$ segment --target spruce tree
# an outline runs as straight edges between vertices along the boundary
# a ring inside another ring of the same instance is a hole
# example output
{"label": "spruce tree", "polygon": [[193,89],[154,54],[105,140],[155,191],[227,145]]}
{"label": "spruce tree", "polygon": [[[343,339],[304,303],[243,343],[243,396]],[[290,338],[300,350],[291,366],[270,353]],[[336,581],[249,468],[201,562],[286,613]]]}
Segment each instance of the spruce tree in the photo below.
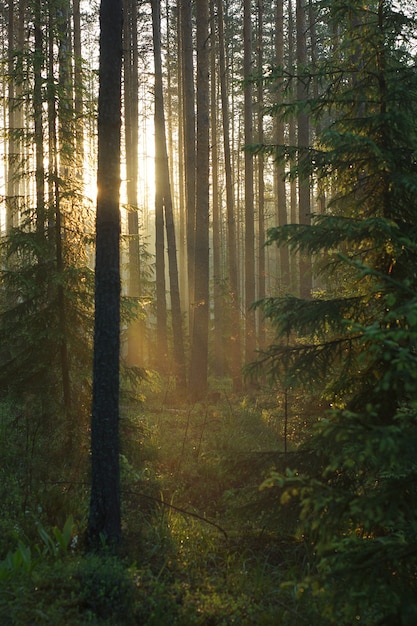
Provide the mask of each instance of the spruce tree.
{"label": "spruce tree", "polygon": [[[312,454],[308,468],[283,475],[274,471],[265,485],[283,489],[283,501],[298,499],[300,515],[299,536],[311,547],[308,577],[296,583],[298,590],[312,593],[319,606],[321,623],[344,624],[415,624],[417,620],[417,554],[416,550],[417,502],[415,449],[417,442],[417,276],[415,270],[417,259],[417,131],[417,76],[410,37],[417,17],[397,3],[386,0],[367,2],[333,0],[319,3],[323,24],[330,24],[331,32],[338,32],[338,41],[324,48],[323,58],[315,69],[320,86],[319,96],[298,103],[283,102],[272,112],[283,117],[303,109],[320,122],[320,135],[298,158],[295,175],[313,181],[319,194],[325,191],[329,200],[324,214],[313,215],[311,224],[292,224],[269,230],[269,243],[286,244],[290,249],[313,255],[321,287],[310,301],[294,297],[267,298],[258,303],[275,328],[277,338],[260,357],[256,366],[286,386],[301,385],[323,398],[331,408],[319,417],[308,447]],[[294,161],[296,146],[262,146],[282,160]],[[273,77],[284,90],[289,88],[288,77],[278,68]],[[308,67],[298,79],[313,80]]]}

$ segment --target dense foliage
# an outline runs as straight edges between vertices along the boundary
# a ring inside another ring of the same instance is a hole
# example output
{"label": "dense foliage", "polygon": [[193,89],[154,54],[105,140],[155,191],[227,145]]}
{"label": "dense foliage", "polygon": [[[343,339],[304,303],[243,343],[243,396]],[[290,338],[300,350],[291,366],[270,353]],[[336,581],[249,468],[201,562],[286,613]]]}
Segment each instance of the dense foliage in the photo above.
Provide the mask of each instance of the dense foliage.
{"label": "dense foliage", "polygon": [[[264,299],[259,305],[277,329],[277,341],[264,352],[258,365],[287,387],[301,385],[313,390],[329,403],[330,409],[319,418],[312,440],[307,443],[319,461],[299,474],[291,471],[286,478],[275,472],[266,484],[285,487],[283,499],[298,497],[300,509],[300,535],[313,546],[311,571],[298,588],[322,596],[323,615],[330,623],[350,624],[357,620],[367,624],[414,624],[417,618],[415,533],[417,528],[415,476],[417,468],[413,452],[417,441],[416,420],[417,339],[416,224],[417,202],[416,132],[417,92],[415,61],[408,50],[413,20],[391,2],[322,2],[323,17],[338,36],[330,54],[316,67],[319,95],[299,104],[322,124],[314,145],[298,154],[297,172],[315,182],[318,192],[327,196],[326,212],[314,217],[311,226],[291,225],[269,231],[269,242],[284,242],[294,250],[315,255],[319,283],[310,301],[289,297]],[[294,157],[292,147],[278,146],[278,158]],[[285,115],[285,102],[276,113]],[[285,88],[286,76],[277,77]],[[307,67],[303,79],[312,78]]]}

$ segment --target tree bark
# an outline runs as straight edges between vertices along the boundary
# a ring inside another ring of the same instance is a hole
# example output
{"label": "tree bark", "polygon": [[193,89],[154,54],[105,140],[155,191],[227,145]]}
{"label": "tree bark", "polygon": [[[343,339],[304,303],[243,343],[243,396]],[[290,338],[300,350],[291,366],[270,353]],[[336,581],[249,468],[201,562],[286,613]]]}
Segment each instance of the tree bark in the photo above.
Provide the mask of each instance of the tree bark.
{"label": "tree bark", "polygon": [[[258,297],[262,298],[266,296],[265,289],[266,276],[265,259],[265,250],[264,246],[265,236],[265,191],[264,168],[264,156],[261,151],[258,155],[258,210],[259,214],[258,231],[258,253],[259,257],[258,268]],[[264,5],[263,0],[257,0],[258,29],[257,42],[257,72],[262,76],[264,58],[263,35]],[[257,89],[257,126],[258,142],[261,146],[264,142],[263,113],[263,86],[262,81],[259,81]],[[265,346],[266,336],[262,312],[259,308],[257,311],[258,339],[260,347]]]}
{"label": "tree bark", "polygon": [[[254,174],[253,157],[250,151],[246,149],[244,158],[245,180],[245,299],[246,318],[245,339],[245,361],[250,363],[255,357],[256,340],[255,313],[250,307],[255,300],[255,243],[254,220]],[[253,88],[249,79],[252,73],[252,5],[251,0],[244,0],[244,78],[245,82],[244,93],[244,139],[246,148],[253,143]]]}
{"label": "tree bark", "polygon": [[8,146],[7,169],[7,189],[5,201],[6,207],[6,234],[9,234],[16,221],[18,204],[17,200],[18,190],[18,144],[16,134],[17,130],[16,117],[16,90],[15,81],[11,78],[15,76],[14,59],[14,54],[16,47],[15,21],[14,2],[9,0],[8,15],[8,72],[10,79],[7,84],[8,92],[7,96],[8,110]]}
{"label": "tree bark", "polygon": [[[305,67],[307,62],[306,27],[306,11],[305,0],[297,0],[296,5],[297,60],[297,71],[298,75],[297,84],[297,99],[300,104],[308,98],[308,88],[306,82],[300,75]],[[310,224],[311,201],[310,198],[310,179],[301,173],[299,176],[298,199],[299,205],[299,223],[307,225]],[[310,144],[309,133],[309,117],[306,111],[300,110],[297,118],[298,128],[298,137],[297,141],[298,149],[298,167],[302,166],[303,157]],[[299,269],[300,277],[300,296],[303,298],[310,298],[312,287],[312,269],[311,258],[305,255],[300,255]]]}
{"label": "tree bark", "polygon": [[161,200],[164,208],[168,250],[171,307],[174,351],[175,373],[179,387],[184,389],[186,385],[185,366],[185,358],[182,323],[178,274],[175,227],[174,222],[168,154],[167,149],[162,78],[161,46],[160,29],[161,25],[160,6],[160,0],[152,0],[153,34],[155,69],[155,151],[156,183],[160,188],[157,193]]}
{"label": "tree bark", "polygon": [[216,67],[217,63],[215,38],[215,17],[214,0],[210,0],[210,37],[211,41],[210,60],[210,77],[211,139],[212,203],[213,243],[213,293],[214,349],[213,368],[215,376],[220,377],[224,376],[223,322],[221,283],[222,276],[221,271],[221,209],[219,199],[219,168],[217,114],[218,110],[217,101],[217,92]]}
{"label": "tree bark", "polygon": [[[129,297],[137,301],[141,298],[141,287],[140,274],[141,270],[140,253],[138,203],[138,147],[139,141],[138,118],[138,94],[139,90],[138,77],[138,69],[137,4],[135,0],[124,0],[123,43],[124,52],[123,61],[124,87],[124,120],[127,182],[126,186],[128,210],[128,257],[129,263],[127,292]],[[143,366],[143,348],[144,324],[142,320],[136,319],[130,321],[127,333],[127,363],[131,366]]]}
{"label": "tree bark", "polygon": [[[277,216],[279,227],[288,223],[287,210],[287,202],[285,176],[285,167],[284,163],[277,163],[275,171],[276,179]],[[284,21],[283,0],[277,0],[275,18],[275,57],[277,66],[283,68],[284,64]],[[285,291],[289,285],[289,251],[287,246],[281,246],[279,250],[279,266],[280,288]],[[278,146],[283,146],[285,142],[284,123],[281,119],[276,118],[275,123],[275,141]],[[278,89],[276,95],[276,102],[278,105],[282,102],[281,85],[278,85]]]}
{"label": "tree bark", "polygon": [[82,59],[81,32],[80,0],[73,0],[73,17],[74,39],[74,102],[75,124],[75,154],[76,176],[78,183],[83,188],[83,182],[84,173],[83,169],[84,161],[84,146],[83,115],[84,110],[83,101]]}
{"label": "tree bark", "polygon": [[34,42],[35,46],[34,65],[34,78],[33,101],[35,154],[35,171],[36,193],[36,228],[39,233],[43,234],[45,225],[45,178],[44,157],[43,153],[44,149],[44,133],[43,129],[42,72],[45,56],[42,29],[43,25],[42,16],[42,2],[39,0],[34,1]]}
{"label": "tree bark", "polygon": [[91,431],[91,456],[92,460],[91,491],[87,536],[90,547],[99,546],[102,538],[108,543],[118,542],[121,537],[119,444],[119,374],[120,326],[120,269],[119,265],[120,213],[119,207],[120,177],[121,95],[122,39],[122,0],[102,0],[100,10],[100,49],[98,123],[98,151],[96,237],[95,310],[93,381],[93,397]]}
{"label": "tree bark", "polygon": [[194,306],[189,380],[190,395],[193,400],[197,400],[204,396],[207,390],[208,374],[208,331],[209,309],[209,32],[208,27],[209,17],[207,0],[196,0],[197,38],[197,111],[196,194],[195,253],[194,288]]}
{"label": "tree bark", "polygon": [[194,286],[194,253],[196,198],[196,182],[195,178],[196,166],[195,94],[194,85],[193,45],[192,32],[192,23],[191,0],[180,0],[181,18],[181,31],[183,71],[183,108],[184,130],[184,149],[186,212],[187,277],[188,281],[189,327],[191,332],[194,298],[193,292]]}
{"label": "tree bark", "polygon": [[236,216],[232,168],[232,158],[230,140],[230,120],[227,78],[223,4],[222,0],[217,0],[219,48],[219,68],[221,95],[221,102],[223,133],[223,144],[226,192],[227,241],[229,285],[229,294],[231,309],[231,324],[229,345],[230,353],[230,366],[234,391],[238,392],[242,388],[241,365],[241,342],[239,296],[239,279],[237,249]]}

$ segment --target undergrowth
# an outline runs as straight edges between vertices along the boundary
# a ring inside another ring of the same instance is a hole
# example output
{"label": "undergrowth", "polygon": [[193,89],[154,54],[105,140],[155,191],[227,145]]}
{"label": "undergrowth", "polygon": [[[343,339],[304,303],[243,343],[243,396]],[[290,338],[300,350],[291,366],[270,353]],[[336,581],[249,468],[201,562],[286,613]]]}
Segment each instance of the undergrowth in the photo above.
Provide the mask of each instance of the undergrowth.
{"label": "undergrowth", "polygon": [[[56,526],[42,498],[46,493],[37,491],[38,505],[30,510],[18,506],[13,514],[2,509],[2,527],[7,531],[0,544],[0,612],[2,626],[34,624],[171,626],[252,625],[267,626],[318,623],[314,598],[303,597],[294,586],[282,585],[294,574],[309,567],[308,548],[297,534],[297,511],[287,506],[285,519],[280,512],[277,491],[258,489],[272,469],[285,466],[297,452],[299,435],[296,425],[309,418],[307,405],[299,404],[300,412],[289,416],[287,451],[284,455],[283,405],[278,395],[258,393],[256,398],[230,396],[227,391],[196,405],[176,404],[161,390],[143,404],[133,403],[123,407],[121,425],[123,447],[121,455],[124,539],[117,554],[85,554],[83,542],[83,531],[87,506],[87,485],[66,489],[66,509],[78,512],[61,526]],[[19,487],[17,483],[8,497],[19,505]],[[8,484],[13,486],[13,472],[8,473]]]}

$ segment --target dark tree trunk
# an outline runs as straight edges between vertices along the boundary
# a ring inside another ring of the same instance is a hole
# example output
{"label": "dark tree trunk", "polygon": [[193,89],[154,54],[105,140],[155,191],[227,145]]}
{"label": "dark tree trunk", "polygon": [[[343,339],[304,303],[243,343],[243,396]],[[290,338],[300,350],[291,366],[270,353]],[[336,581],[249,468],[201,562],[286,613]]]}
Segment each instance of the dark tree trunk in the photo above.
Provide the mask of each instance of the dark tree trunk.
{"label": "dark tree trunk", "polygon": [[[294,16],[292,0],[288,0],[288,68],[293,68],[295,60],[294,45]],[[290,189],[289,199],[290,203],[289,210],[289,221],[293,224],[298,222],[298,210],[297,187],[297,181],[295,177],[292,177],[289,183]],[[290,290],[295,293],[299,285],[298,265],[298,253],[292,252],[290,259]],[[288,141],[290,146],[296,146],[297,139],[296,122],[295,116],[291,115],[288,124]],[[291,158],[289,164],[290,169],[295,169],[295,158]]]}
{"label": "dark tree trunk", "polygon": [[[297,0],[296,5],[297,58],[297,73],[302,72],[306,65],[307,61],[306,28],[306,9],[305,0]],[[298,198],[299,200],[299,223],[307,225],[311,222],[310,214],[311,210],[310,189],[310,182],[308,177],[299,176]],[[311,258],[306,255],[300,255],[300,263],[299,267],[300,275],[300,296],[303,298],[310,298],[312,287],[312,271]],[[306,111],[301,110],[297,116],[298,130],[298,156],[299,164],[302,160],[305,152],[309,146],[309,117]],[[297,81],[297,101],[302,102],[307,100],[308,94],[307,83],[300,78]]]}
{"label": "dark tree trunk", "polygon": [[208,24],[209,18],[207,0],[197,0],[196,5],[197,29],[197,132],[196,177],[197,183],[196,196],[195,255],[194,288],[194,306],[189,383],[191,397],[195,400],[201,398],[207,392],[208,372],[208,331],[209,309],[209,47]]}
{"label": "dark tree trunk", "polygon": [[[255,357],[256,340],[255,313],[250,307],[255,300],[255,251],[254,212],[254,173],[253,156],[249,150],[245,150],[245,280],[245,304],[246,316],[245,339],[245,361],[250,363]],[[245,81],[244,94],[244,125],[245,145],[250,146],[253,142],[253,88],[249,79],[252,73],[252,5],[251,0],[244,0],[244,27],[243,31],[244,47],[244,77]]]}
{"label": "dark tree trunk", "polygon": [[80,4],[80,0],[73,0],[73,17],[74,39],[74,102],[75,124],[75,158],[77,182],[82,185],[83,180],[84,144],[83,119],[83,89],[82,66],[81,26]]}
{"label": "dark tree trunk", "polygon": [[217,114],[217,87],[216,72],[217,50],[215,44],[215,17],[214,0],[210,0],[210,36],[211,40],[210,63],[211,80],[210,87],[211,129],[212,196],[213,248],[213,302],[214,324],[214,344],[213,369],[215,376],[220,377],[224,376],[223,321],[221,290],[221,209],[219,199],[219,168]]}
{"label": "dark tree trunk", "polygon": [[44,25],[42,18],[42,4],[39,0],[34,3],[34,43],[35,47],[34,64],[34,78],[33,101],[35,153],[35,170],[36,192],[36,227],[38,232],[43,236],[45,223],[45,183],[44,150],[43,112],[42,89],[42,71],[44,63],[44,45],[42,29]]}
{"label": "dark tree trunk", "polygon": [[[67,176],[64,170],[68,169],[69,161],[69,155],[73,150],[73,146],[68,143],[68,138],[63,128],[70,125],[69,102],[68,92],[71,88],[71,82],[68,72],[68,61],[67,36],[68,14],[60,15],[58,20],[59,28],[59,93],[62,98],[57,98],[54,77],[54,48],[55,42],[53,23],[53,13],[49,4],[48,24],[49,28],[48,55],[48,119],[49,141],[49,190],[48,224],[50,236],[54,238],[55,248],[55,260],[57,275],[63,279],[56,284],[56,290],[60,339],[60,358],[63,402],[65,417],[66,442],[65,446],[67,454],[72,454],[75,422],[71,409],[71,383],[67,337],[67,317],[65,291],[63,278],[65,267],[63,240],[64,223],[62,209],[63,199],[60,184]],[[61,154],[61,161],[62,175],[59,170],[58,159],[58,154]]]}
{"label": "dark tree trunk", "polygon": [[95,314],[93,381],[93,398],[91,432],[92,471],[91,478],[91,493],[87,535],[90,547],[99,546],[102,536],[108,544],[118,542],[121,536],[119,445],[119,378],[120,320],[120,269],[119,264],[120,214],[119,205],[120,171],[121,99],[122,32],[122,0],[102,0],[100,11],[100,54],[98,120],[98,153],[96,239]]}
{"label": "dark tree trunk", "polygon": [[[282,163],[277,163],[275,173],[276,177],[277,209],[277,219],[279,226],[287,225],[287,201],[285,177],[285,165]],[[278,67],[284,67],[284,21],[283,0],[277,0],[275,19],[275,51],[276,63]],[[279,250],[279,265],[280,289],[287,290],[289,285],[289,251],[287,246],[282,246]],[[275,128],[276,144],[281,147],[285,142],[284,127],[284,122],[277,118],[275,122]],[[276,99],[277,104],[282,103],[281,87],[279,84]]]}
{"label": "dark tree trunk", "polygon": [[[262,298],[266,296],[265,287],[266,279],[265,256],[265,250],[264,246],[265,238],[265,201],[264,156],[261,151],[258,157],[258,203],[259,211],[258,234],[258,252],[259,256],[258,271],[258,297]],[[257,48],[257,70],[261,76],[263,69],[264,56],[263,43],[263,21],[264,5],[263,0],[257,0],[258,25]],[[263,86],[260,80],[257,90],[257,122],[258,142],[261,146],[264,142],[263,115],[263,110],[264,106],[263,97]],[[257,314],[258,336],[259,346],[264,348],[266,341],[265,327],[262,312],[258,309]]]}
{"label": "dark tree trunk", "polygon": [[[16,221],[17,213],[17,204],[18,188],[17,181],[18,177],[17,142],[15,134],[17,126],[16,121],[16,92],[15,81],[12,79],[8,81],[8,121],[9,125],[8,142],[7,179],[7,189],[5,201],[6,205],[6,233],[9,234]],[[10,77],[14,77],[14,58],[16,47],[14,6],[14,2],[9,1],[8,16],[8,72]]]}

